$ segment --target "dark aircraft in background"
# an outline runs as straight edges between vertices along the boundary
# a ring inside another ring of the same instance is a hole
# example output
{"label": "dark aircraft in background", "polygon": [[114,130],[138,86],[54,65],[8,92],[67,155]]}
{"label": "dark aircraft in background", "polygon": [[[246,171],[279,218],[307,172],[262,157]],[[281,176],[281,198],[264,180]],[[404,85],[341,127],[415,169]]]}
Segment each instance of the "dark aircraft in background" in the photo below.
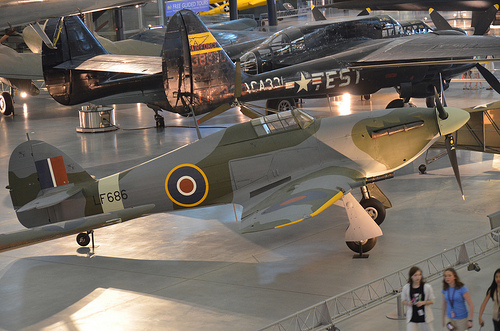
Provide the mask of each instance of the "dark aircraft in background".
{"label": "dark aircraft in background", "polygon": [[[32,96],[39,95],[39,90],[32,80],[43,80],[41,58],[40,54],[18,53],[9,47],[0,45],[0,82],[10,87],[11,91],[0,92],[0,113],[7,116],[14,113],[13,90],[27,93]],[[232,59],[238,59],[243,53],[259,44],[271,35],[271,32],[251,31],[258,26],[253,19],[242,18],[237,20],[208,25],[215,37]],[[166,28],[147,29],[133,36],[128,39],[114,42],[102,37],[96,36],[105,49],[115,54],[159,56],[161,52]],[[36,33],[26,32],[28,28],[22,33],[25,42],[33,53],[41,53],[42,45],[42,40]]]}
{"label": "dark aircraft in background", "polygon": [[[248,101],[274,99],[278,96],[282,98],[302,98],[341,95],[348,92],[357,95],[371,94],[382,88],[399,86],[402,97],[428,97],[433,95],[435,86],[441,86],[441,74],[446,79],[477,66],[494,89],[500,91],[498,81],[483,67],[476,63],[484,60],[473,59],[476,55],[500,57],[500,38],[485,36],[466,36],[456,31],[443,31],[403,37],[370,40],[336,54],[255,75],[241,75],[241,84],[226,78],[231,75],[237,78],[235,65],[196,15],[192,11],[182,10],[170,20],[165,38],[162,57],[141,57],[117,56],[106,52],[77,18],[67,18],[62,21],[63,28],[54,50],[43,47],[43,69],[47,89],[54,99],[64,105],[73,105],[91,101],[100,103],[141,102],[184,115],[193,114],[197,115],[212,111],[217,108],[216,114],[230,107],[236,98],[240,101]],[[52,20],[46,27],[47,36],[54,36],[60,21]],[[211,72],[218,72],[221,65],[227,73],[221,78]],[[188,107],[194,102],[197,107]],[[217,48],[217,52],[206,51]]]}
{"label": "dark aircraft in background", "polygon": [[[312,7],[312,12],[315,18],[316,22],[289,27],[278,32],[257,46],[241,56],[241,64],[244,73],[253,75],[313,60],[340,53],[360,46],[365,42],[378,39],[398,38],[418,33],[426,33],[432,31],[431,27],[420,21],[405,22],[403,26],[389,15],[362,15],[349,19],[335,19],[327,20],[316,7]],[[283,111],[294,106],[294,98],[269,99],[266,107]]]}
{"label": "dark aircraft in background", "polygon": [[[241,57],[242,67],[245,73],[253,75],[321,58],[330,55],[340,54],[348,50],[361,49],[363,43],[377,39],[395,38],[433,32],[433,28],[421,21],[408,21],[400,23],[387,15],[362,16],[340,21],[326,19],[317,8],[313,6],[312,11],[313,15],[318,22],[304,24],[287,28],[280,31]],[[410,97],[429,97],[429,101],[433,102],[432,89],[440,73],[445,81],[445,89],[451,77],[457,73],[457,67],[443,69],[431,76],[426,77],[427,82],[420,82],[421,86],[425,85],[429,86],[428,93],[408,90],[408,82],[404,82],[399,86],[395,86],[402,100],[408,101]],[[430,9],[430,15],[436,27],[436,33],[443,34],[465,34],[464,30],[453,28],[436,10]],[[481,23],[476,26],[474,35],[482,35],[486,33],[498,10],[498,4],[488,9],[482,16]],[[273,100],[268,100],[267,107],[280,110],[293,107],[294,99],[281,98]],[[419,90],[419,86],[411,90]]]}
{"label": "dark aircraft in background", "polygon": [[[37,23],[49,18],[91,12],[148,2],[143,0],[80,0],[76,1],[72,0],[47,0],[25,1],[12,1],[4,0],[0,2],[0,29],[10,29],[0,40],[0,44],[2,42],[15,31],[13,28],[23,25],[31,25],[42,33],[42,29]],[[41,70],[32,70],[34,64],[28,63],[31,61],[30,56],[24,57],[15,55],[8,49],[0,45],[0,67],[3,65],[8,75],[0,75],[0,82],[10,87],[10,92],[0,90],[0,112],[7,115],[13,112],[13,93],[16,88],[32,95],[37,95],[39,92],[38,88],[33,84],[32,80]],[[17,66],[24,66],[16,73],[16,67],[10,63],[18,61]]]}
{"label": "dark aircraft in background", "polygon": [[441,11],[483,11],[497,3],[497,1],[487,0],[422,0],[418,1],[404,0],[333,0],[329,2],[329,6],[341,9],[363,9],[367,7],[371,8],[373,10],[389,10],[412,11],[426,11],[430,8],[434,8]]}
{"label": "dark aircraft in background", "polygon": [[483,12],[487,10],[498,3],[498,1],[484,0],[422,0],[418,1],[404,0],[331,0],[328,5],[321,7],[333,7],[341,9],[361,9],[369,7],[373,10],[386,10],[409,11],[426,11],[430,8],[441,11],[472,11],[471,27],[484,24]]}

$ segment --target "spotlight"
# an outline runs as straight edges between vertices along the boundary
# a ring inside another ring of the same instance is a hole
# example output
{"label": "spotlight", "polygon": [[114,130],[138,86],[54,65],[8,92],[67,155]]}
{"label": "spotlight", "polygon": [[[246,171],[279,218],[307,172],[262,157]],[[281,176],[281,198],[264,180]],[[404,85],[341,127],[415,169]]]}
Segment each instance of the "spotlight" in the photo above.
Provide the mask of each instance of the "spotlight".
{"label": "spotlight", "polygon": [[470,263],[467,268],[468,271],[474,271],[479,272],[481,269],[477,263],[473,262],[474,263]]}

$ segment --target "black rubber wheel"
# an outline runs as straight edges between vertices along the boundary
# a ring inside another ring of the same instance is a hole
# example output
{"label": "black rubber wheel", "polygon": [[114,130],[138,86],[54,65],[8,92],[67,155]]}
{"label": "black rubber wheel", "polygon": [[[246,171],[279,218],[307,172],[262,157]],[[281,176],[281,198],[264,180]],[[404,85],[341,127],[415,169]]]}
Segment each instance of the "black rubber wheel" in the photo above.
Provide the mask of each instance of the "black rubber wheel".
{"label": "black rubber wheel", "polygon": [[426,165],[422,164],[420,165],[419,165],[418,169],[421,174],[425,174],[426,172]]}
{"label": "black rubber wheel", "polygon": [[[377,241],[377,240],[376,236],[375,238],[371,238],[363,241],[360,243],[362,243],[361,248],[362,246],[362,253],[365,253],[371,250],[375,245]],[[360,252],[361,254],[359,242],[350,241],[346,241],[346,245],[354,252],[359,254]]]}
{"label": "black rubber wheel", "polygon": [[90,236],[86,233],[79,233],[77,236],[76,240],[79,245],[82,246],[87,246],[90,242]]}
{"label": "black rubber wheel", "polygon": [[369,199],[362,199],[360,202],[361,205],[378,225],[381,225],[385,219],[386,215],[386,210],[382,203],[375,199],[371,198]]}
{"label": "black rubber wheel", "polygon": [[14,107],[12,97],[9,92],[3,92],[0,96],[0,111],[3,115],[7,116],[13,113],[14,109]]}
{"label": "black rubber wheel", "polygon": [[403,108],[404,106],[404,100],[402,99],[393,99],[386,107],[386,109],[397,108]]}
{"label": "black rubber wheel", "polygon": [[292,98],[288,98],[286,99],[273,99],[267,100],[266,104],[266,108],[269,109],[278,111],[278,112],[290,110],[294,108],[295,106],[295,100]]}
{"label": "black rubber wheel", "polygon": [[369,94],[365,95],[364,96],[363,94],[362,99],[366,100],[370,100],[371,99],[371,95]]}

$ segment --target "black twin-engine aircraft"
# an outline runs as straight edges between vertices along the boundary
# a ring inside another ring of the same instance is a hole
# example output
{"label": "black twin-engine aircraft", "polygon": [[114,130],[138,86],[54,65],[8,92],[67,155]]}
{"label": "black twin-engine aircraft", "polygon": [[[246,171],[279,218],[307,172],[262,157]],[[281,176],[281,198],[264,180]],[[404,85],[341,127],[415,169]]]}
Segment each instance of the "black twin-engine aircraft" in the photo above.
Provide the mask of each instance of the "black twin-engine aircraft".
{"label": "black twin-engine aircraft", "polygon": [[[341,95],[347,92],[356,95],[368,95],[386,87],[399,87],[402,97],[428,97],[434,94],[434,86],[440,86],[442,82],[476,65],[495,90],[500,91],[499,84],[492,74],[479,64],[488,56],[500,58],[500,39],[488,36],[467,36],[457,31],[440,31],[395,38],[369,39],[333,54],[253,75],[241,73],[196,14],[189,10],[180,10],[169,20],[161,57],[135,56],[121,56],[110,54],[97,42],[79,19],[74,17],[50,21],[46,28],[47,35],[53,39],[58,49],[43,48],[43,67],[45,80],[49,93],[59,102],[68,106],[85,102],[114,103],[144,102],[155,107],[185,115],[193,114],[197,115],[217,109],[217,113],[229,108],[236,99],[241,102],[279,98],[304,98]],[[232,75],[216,76],[214,68],[221,68]],[[305,39],[299,46],[314,52]],[[282,50],[293,56],[291,47]]]}

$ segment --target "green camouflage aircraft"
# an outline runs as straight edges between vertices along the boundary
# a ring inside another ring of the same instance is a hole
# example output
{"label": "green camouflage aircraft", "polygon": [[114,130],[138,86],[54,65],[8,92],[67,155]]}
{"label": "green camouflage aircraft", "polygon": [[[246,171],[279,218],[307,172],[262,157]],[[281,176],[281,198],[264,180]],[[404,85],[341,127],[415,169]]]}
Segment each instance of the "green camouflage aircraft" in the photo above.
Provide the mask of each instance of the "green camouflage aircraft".
{"label": "green camouflage aircraft", "polygon": [[[77,241],[84,246],[90,242],[89,235],[93,229],[125,221],[146,214],[219,204],[242,204],[241,229],[243,233],[278,228],[296,223],[317,215],[336,202],[342,200],[350,222],[344,238],[351,249],[357,251],[361,242],[364,253],[372,248],[382,232],[376,222],[381,223],[385,216],[385,207],[372,196],[383,196],[371,182],[390,177],[395,170],[409,163],[426,150],[441,136],[452,134],[468,121],[469,113],[461,109],[447,107],[435,109],[423,108],[381,110],[340,117],[316,119],[297,109],[267,116],[229,127],[191,144],[119,173],[100,179],[95,179],[60,150],[42,141],[29,140],[21,144],[13,151],[9,165],[9,191],[20,223],[29,229],[0,235],[0,251],[78,233]],[[359,187],[365,192],[361,204],[352,196],[351,191]],[[375,219],[369,216],[365,207]]]}

